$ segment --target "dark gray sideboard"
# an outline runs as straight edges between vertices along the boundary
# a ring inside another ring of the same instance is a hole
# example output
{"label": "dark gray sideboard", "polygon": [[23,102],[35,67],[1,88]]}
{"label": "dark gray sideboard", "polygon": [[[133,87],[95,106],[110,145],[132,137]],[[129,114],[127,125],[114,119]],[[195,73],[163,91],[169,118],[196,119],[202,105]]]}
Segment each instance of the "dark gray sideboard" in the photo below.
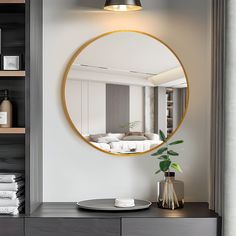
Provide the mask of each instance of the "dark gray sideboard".
{"label": "dark gray sideboard", "polygon": [[[220,228],[220,219],[218,215],[208,209],[208,203],[186,203],[185,208],[173,211],[169,210],[165,210],[157,208],[155,202],[148,210],[132,212],[96,212],[81,210],[77,209],[76,204],[72,203],[44,203],[32,214],[29,216],[24,218],[25,224],[25,236],[172,236],[219,236]],[[7,234],[7,236],[22,236],[22,233],[19,226],[19,234]],[[0,232],[0,236],[6,235]]]}
{"label": "dark gray sideboard", "polygon": [[78,209],[75,203],[43,203],[31,215],[21,215],[16,217],[0,216],[0,236],[173,236],[220,236],[221,226],[221,219],[215,212],[208,210],[208,203],[186,203],[185,208],[173,211],[160,209],[154,204],[148,209],[143,211],[127,212],[95,212],[82,210]]}
{"label": "dark gray sideboard", "polygon": [[24,217],[9,217],[1,216],[0,219],[0,236],[24,236]]}

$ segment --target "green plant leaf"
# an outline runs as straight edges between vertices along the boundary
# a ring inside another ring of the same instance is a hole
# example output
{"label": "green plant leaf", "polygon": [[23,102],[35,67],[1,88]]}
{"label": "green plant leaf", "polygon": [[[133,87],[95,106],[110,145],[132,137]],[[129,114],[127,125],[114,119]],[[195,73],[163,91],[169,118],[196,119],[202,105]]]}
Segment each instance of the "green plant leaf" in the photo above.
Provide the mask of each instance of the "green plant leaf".
{"label": "green plant leaf", "polygon": [[179,140],[169,143],[169,145],[175,145],[180,144],[184,142],[183,140]]}
{"label": "green plant leaf", "polygon": [[150,156],[155,156],[163,154],[164,152],[168,150],[168,148],[167,147],[163,147],[158,150],[156,150],[158,151]]}
{"label": "green plant leaf", "polygon": [[161,171],[165,172],[170,168],[171,162],[172,161],[166,160],[162,161],[161,161],[159,165],[160,165],[160,167]]}
{"label": "green plant leaf", "polygon": [[160,174],[158,173],[162,172],[160,169],[159,170],[154,173],[156,174]]}
{"label": "green plant leaf", "polygon": [[182,173],[183,172],[179,164],[175,163],[172,163],[171,166],[173,169],[177,170],[177,171]]}
{"label": "green plant leaf", "polygon": [[167,153],[172,156],[179,156],[179,154],[178,153],[173,151],[174,150],[169,150]]}
{"label": "green plant leaf", "polygon": [[161,141],[166,142],[166,139],[165,135],[161,129],[159,132],[159,133]]}
{"label": "green plant leaf", "polygon": [[157,158],[160,159],[164,160],[168,159],[168,155],[162,155]]}

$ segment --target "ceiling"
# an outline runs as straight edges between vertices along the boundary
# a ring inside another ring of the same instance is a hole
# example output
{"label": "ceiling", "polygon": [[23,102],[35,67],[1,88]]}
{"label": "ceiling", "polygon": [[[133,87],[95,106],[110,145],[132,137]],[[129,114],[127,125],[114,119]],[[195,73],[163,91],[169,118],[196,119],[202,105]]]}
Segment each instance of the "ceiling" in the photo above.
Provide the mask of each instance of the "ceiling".
{"label": "ceiling", "polygon": [[106,36],[99,39],[90,44],[89,46],[84,49],[75,62],[75,64],[86,65],[100,67],[110,68],[116,70],[130,71],[134,71],[143,73],[158,74],[163,72],[180,66],[179,61],[169,49],[161,43],[155,39],[143,34],[132,32],[118,32]]}
{"label": "ceiling", "polygon": [[[180,75],[173,77],[173,80],[181,79],[185,79],[184,73],[178,60],[171,50],[157,40],[144,34],[133,32],[116,32],[96,40],[87,46],[79,55],[76,59],[71,69],[69,76],[72,79],[89,80],[107,82],[115,82],[123,84],[127,83],[130,84],[146,86],[155,86],[152,81],[154,77],[158,78],[165,74],[179,67],[181,71]],[[164,77],[162,83],[168,83],[172,80],[169,78],[166,82]]]}

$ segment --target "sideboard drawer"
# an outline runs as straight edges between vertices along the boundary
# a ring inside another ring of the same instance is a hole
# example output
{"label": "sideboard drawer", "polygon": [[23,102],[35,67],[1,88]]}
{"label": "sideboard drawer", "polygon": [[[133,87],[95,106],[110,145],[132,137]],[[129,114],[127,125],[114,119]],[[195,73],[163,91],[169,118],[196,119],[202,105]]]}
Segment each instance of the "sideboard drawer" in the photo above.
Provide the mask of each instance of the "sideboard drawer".
{"label": "sideboard drawer", "polygon": [[0,236],[24,236],[24,219],[22,218],[13,218],[15,217],[9,218],[11,217],[7,218],[1,217],[0,220]]}
{"label": "sideboard drawer", "polygon": [[82,219],[60,218],[25,218],[25,236],[120,236],[120,219]]}
{"label": "sideboard drawer", "polygon": [[162,218],[122,218],[122,236],[172,236],[170,235],[179,236],[217,236],[217,218],[170,218],[166,219]]}

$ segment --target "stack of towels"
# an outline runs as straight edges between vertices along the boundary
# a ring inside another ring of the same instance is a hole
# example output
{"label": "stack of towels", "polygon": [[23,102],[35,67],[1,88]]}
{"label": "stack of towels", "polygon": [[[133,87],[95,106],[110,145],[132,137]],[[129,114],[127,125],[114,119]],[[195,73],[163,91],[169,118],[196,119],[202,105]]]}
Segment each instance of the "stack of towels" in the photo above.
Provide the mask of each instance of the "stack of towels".
{"label": "stack of towels", "polygon": [[9,174],[0,173],[0,214],[15,215],[21,213],[24,207],[24,179],[23,175],[19,173]]}

